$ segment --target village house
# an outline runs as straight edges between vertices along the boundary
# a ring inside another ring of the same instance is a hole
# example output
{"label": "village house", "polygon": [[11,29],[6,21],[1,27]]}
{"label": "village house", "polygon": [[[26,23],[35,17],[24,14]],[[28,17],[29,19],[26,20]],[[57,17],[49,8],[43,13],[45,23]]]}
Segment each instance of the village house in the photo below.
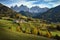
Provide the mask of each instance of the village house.
{"label": "village house", "polygon": [[26,23],[28,22],[23,19],[19,19],[21,20],[17,19],[13,21],[16,23],[24,23],[22,22]]}

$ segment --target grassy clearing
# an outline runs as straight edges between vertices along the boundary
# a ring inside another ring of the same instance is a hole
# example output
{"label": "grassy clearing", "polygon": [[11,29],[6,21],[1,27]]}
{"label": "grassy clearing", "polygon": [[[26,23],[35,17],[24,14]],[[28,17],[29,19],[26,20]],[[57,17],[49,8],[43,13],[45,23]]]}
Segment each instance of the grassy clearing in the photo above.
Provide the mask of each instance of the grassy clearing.
{"label": "grassy clearing", "polygon": [[[52,36],[56,36],[56,34],[60,36],[60,31],[50,31],[52,35]],[[41,29],[42,34],[45,35],[46,35],[46,31],[42,31]]]}
{"label": "grassy clearing", "polygon": [[33,35],[29,34],[31,35],[22,33],[13,32],[5,30],[0,30],[0,40],[51,40],[47,38],[34,35]]}
{"label": "grassy clearing", "polygon": [[4,20],[0,20],[0,29],[1,27],[5,29],[9,29],[10,26],[14,32],[15,30],[16,32],[16,27],[19,26],[11,21]]}
{"label": "grassy clearing", "polygon": [[53,31],[55,32],[51,32],[54,37],[56,34],[60,36],[60,31]]}

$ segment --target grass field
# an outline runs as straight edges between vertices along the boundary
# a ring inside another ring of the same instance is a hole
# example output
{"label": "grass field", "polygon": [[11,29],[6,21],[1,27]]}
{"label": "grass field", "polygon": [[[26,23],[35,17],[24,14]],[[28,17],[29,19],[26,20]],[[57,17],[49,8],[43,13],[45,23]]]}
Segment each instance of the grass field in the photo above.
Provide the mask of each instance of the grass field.
{"label": "grass field", "polygon": [[[52,35],[52,36],[56,36],[56,33],[59,37],[60,35],[60,31],[50,31]],[[42,31],[41,29],[42,34],[45,35],[46,33],[46,31]]]}
{"label": "grass field", "polygon": [[[17,32],[16,29],[17,26],[19,26],[11,21],[5,20],[0,20],[0,40],[51,40],[51,39],[44,37],[35,35],[22,33],[21,32]],[[8,27],[12,27],[12,30],[9,30]]]}

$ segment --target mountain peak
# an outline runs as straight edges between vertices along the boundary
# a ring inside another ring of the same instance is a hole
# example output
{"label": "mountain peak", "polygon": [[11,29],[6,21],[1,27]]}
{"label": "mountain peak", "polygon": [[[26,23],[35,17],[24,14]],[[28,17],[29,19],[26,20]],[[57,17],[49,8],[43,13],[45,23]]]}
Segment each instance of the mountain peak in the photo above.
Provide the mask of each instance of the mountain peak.
{"label": "mountain peak", "polygon": [[0,6],[2,6],[4,5],[0,3]]}
{"label": "mountain peak", "polygon": [[40,7],[36,6],[32,7],[30,8],[32,9],[40,9]]}
{"label": "mountain peak", "polygon": [[3,5],[1,2],[0,5]]}
{"label": "mountain peak", "polygon": [[16,4],[15,7],[18,7]]}
{"label": "mountain peak", "polygon": [[38,6],[33,6],[35,7],[31,7],[34,8],[41,8]]}
{"label": "mountain peak", "polygon": [[23,4],[20,6],[25,6]]}
{"label": "mountain peak", "polygon": [[56,6],[59,7],[60,7],[60,5]]}
{"label": "mountain peak", "polygon": [[28,9],[28,7],[22,4],[20,7],[27,7]]}
{"label": "mountain peak", "polygon": [[[25,11],[32,13],[40,13],[44,12],[48,10],[48,8],[41,8],[38,6],[34,6],[30,8],[29,8],[26,6],[22,4],[22,5],[17,8],[15,7],[16,8],[11,8],[17,11],[18,12],[23,11],[27,12]],[[43,10],[43,11],[42,12],[42,10]]]}

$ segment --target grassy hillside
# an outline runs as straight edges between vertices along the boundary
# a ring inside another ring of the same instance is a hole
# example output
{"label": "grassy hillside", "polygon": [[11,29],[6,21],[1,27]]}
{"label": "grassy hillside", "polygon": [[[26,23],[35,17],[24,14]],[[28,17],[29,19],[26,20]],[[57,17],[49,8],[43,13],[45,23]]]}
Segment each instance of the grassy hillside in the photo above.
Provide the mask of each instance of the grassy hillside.
{"label": "grassy hillside", "polygon": [[[6,6],[0,3],[0,18],[3,17],[9,17],[14,18],[16,14],[20,14],[18,13]],[[20,16],[22,16],[21,14]]]}
{"label": "grassy hillside", "polygon": [[[11,21],[5,20],[0,20],[0,40],[51,40],[49,38],[41,37],[43,36],[38,36],[30,34],[26,34],[21,32],[17,32],[16,29],[17,26],[19,26]],[[9,29],[9,27],[12,27],[12,29]]]}

